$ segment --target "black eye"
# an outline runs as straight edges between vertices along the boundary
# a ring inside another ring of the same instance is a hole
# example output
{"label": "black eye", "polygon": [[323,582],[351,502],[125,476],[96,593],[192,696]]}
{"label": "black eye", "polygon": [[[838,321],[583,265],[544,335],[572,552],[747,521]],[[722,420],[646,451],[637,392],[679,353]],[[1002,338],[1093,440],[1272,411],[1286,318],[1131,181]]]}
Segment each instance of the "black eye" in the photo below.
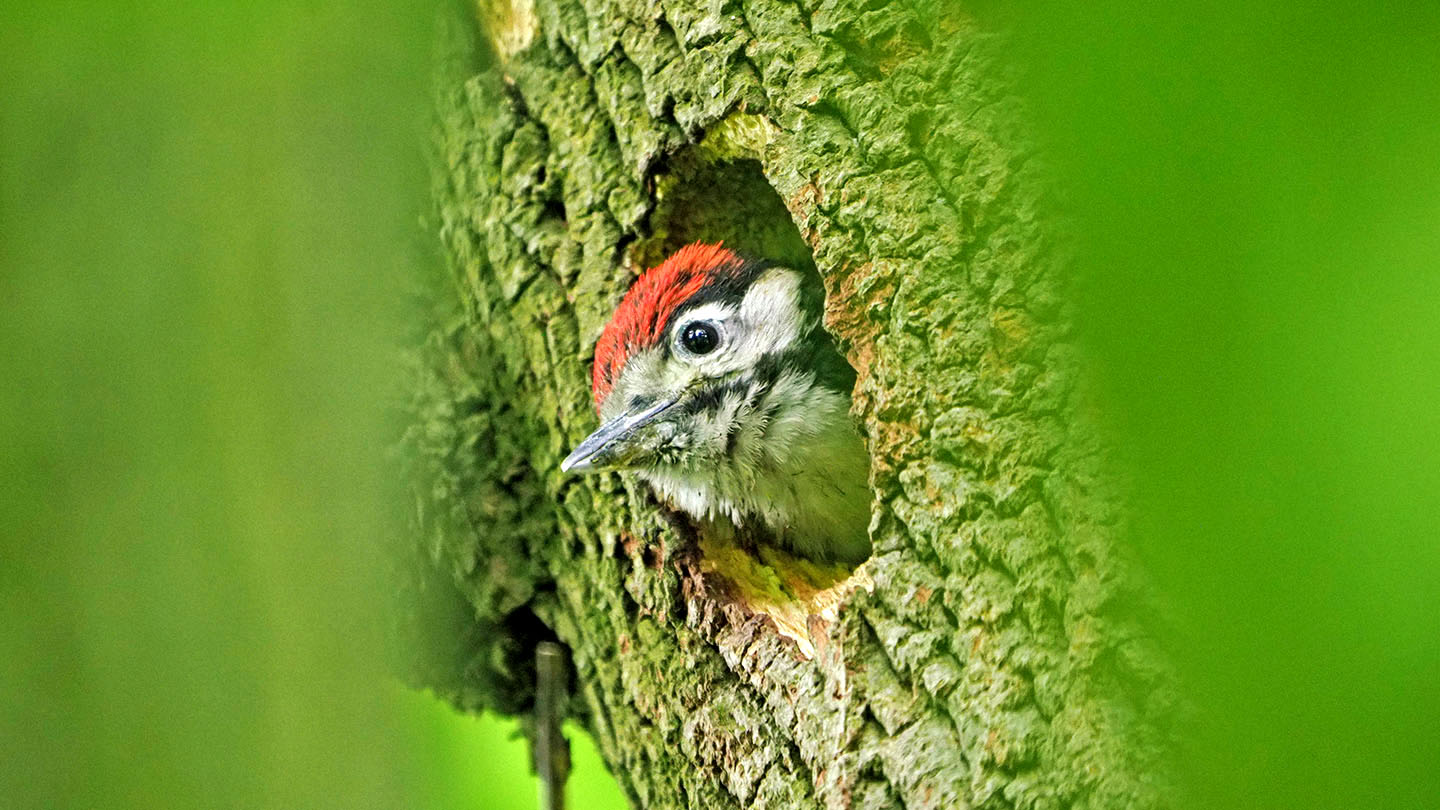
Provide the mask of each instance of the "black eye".
{"label": "black eye", "polygon": [[680,341],[686,350],[697,355],[707,354],[715,349],[719,343],[719,333],[714,324],[702,321],[697,321],[686,325],[681,332]]}

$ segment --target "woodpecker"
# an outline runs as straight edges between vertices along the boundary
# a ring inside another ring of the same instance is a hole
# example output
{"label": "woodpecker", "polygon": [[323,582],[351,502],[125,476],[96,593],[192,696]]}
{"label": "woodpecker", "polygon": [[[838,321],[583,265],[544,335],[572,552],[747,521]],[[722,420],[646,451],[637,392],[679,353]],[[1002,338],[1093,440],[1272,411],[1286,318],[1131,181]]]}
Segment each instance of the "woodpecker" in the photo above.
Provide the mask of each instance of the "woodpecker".
{"label": "woodpecker", "polygon": [[597,342],[593,368],[593,400],[602,425],[562,461],[562,471],[632,470],[664,499],[704,524],[736,527],[746,536],[773,542],[810,559],[858,563],[870,555],[868,455],[849,410],[855,374],[821,325],[822,296],[799,271],[713,245],[696,243],[686,246],[643,275],[629,289]]}

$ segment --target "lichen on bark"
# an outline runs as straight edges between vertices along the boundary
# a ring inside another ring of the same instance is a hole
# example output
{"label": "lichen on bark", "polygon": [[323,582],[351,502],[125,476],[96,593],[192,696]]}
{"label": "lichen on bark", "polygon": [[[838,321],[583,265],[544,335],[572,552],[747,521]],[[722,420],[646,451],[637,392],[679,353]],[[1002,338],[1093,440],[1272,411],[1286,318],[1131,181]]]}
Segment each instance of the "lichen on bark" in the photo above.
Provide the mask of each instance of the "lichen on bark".
{"label": "lichen on bark", "polygon": [[[406,450],[416,491],[416,592],[438,607],[410,618],[444,641],[412,676],[466,707],[521,712],[528,701],[526,656],[542,636],[568,645],[574,666],[573,708],[636,807],[1095,807],[1156,807],[1170,803],[1163,764],[1176,693],[1144,624],[1144,598],[1122,550],[1123,510],[1087,412],[1045,181],[1006,68],[1003,41],[960,10],[923,3],[540,0],[525,6],[531,36],[496,41],[462,18],[449,20],[438,86],[434,223],[454,284],[421,351]],[[872,455],[874,557],[832,614],[806,618],[806,644],[725,586],[685,525],[628,476],[563,477],[558,462],[594,426],[587,372],[593,342],[635,273],[691,239],[708,239],[814,270],[827,290],[827,323],[859,373],[853,410]]]}

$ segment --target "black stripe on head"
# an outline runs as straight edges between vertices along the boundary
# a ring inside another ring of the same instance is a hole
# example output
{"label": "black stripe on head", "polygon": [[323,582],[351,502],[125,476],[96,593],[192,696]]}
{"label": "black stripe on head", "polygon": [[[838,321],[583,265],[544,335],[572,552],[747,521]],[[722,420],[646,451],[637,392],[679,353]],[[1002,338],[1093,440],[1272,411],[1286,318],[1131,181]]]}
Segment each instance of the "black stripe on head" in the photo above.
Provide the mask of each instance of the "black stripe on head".
{"label": "black stripe on head", "polygon": [[[855,372],[835,348],[828,334],[817,327],[805,340],[784,351],[766,354],[748,371],[730,380],[710,385],[696,392],[677,409],[680,415],[691,416],[707,413],[713,416],[729,396],[741,394],[747,403],[753,404],[767,393],[782,376],[793,374],[810,376],[815,384],[830,391],[849,396],[856,378]],[[756,415],[768,419],[772,414],[765,413]]]}
{"label": "black stripe on head", "polygon": [[799,341],[786,351],[766,355],[756,364],[756,375],[767,376],[771,383],[788,370],[804,371],[813,374],[817,384],[831,391],[849,396],[855,383],[856,373],[840,353],[829,333],[817,324]]}
{"label": "black stripe on head", "polygon": [[743,394],[751,389],[751,380],[748,374],[729,381],[708,386],[696,392],[678,408],[678,413],[683,416],[690,416],[708,412],[712,414],[718,412],[725,399],[732,394],[738,393]]}
{"label": "black stripe on head", "polygon": [[[714,276],[703,288],[690,297],[665,320],[660,331],[661,336],[669,336],[677,322],[687,317],[689,312],[705,304],[718,303],[737,308],[750,287],[764,272],[778,266],[768,261],[740,256],[741,262],[738,268]],[[673,350],[668,340],[662,337],[662,350],[667,358]]]}
{"label": "black stripe on head", "polygon": [[[682,310],[689,310],[702,305],[716,302],[732,305],[738,305],[751,285],[766,271],[777,266],[770,261],[740,256],[740,264],[738,268],[722,274],[717,274],[714,279],[685,302]],[[667,331],[677,317],[684,313],[678,309],[666,323]]]}

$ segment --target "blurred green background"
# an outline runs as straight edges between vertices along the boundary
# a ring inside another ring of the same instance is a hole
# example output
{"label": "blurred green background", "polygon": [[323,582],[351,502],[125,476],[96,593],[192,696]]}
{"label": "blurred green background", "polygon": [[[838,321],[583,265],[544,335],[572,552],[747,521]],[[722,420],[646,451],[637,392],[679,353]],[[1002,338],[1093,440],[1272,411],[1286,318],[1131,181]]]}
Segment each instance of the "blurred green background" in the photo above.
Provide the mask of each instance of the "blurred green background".
{"label": "blurred green background", "polygon": [[[9,3],[0,14],[0,607],[0,805],[7,807],[534,807],[534,784],[508,722],[463,717],[390,683],[383,671],[375,560],[392,524],[398,482],[386,478],[387,392],[398,384],[393,345],[406,328],[399,302],[423,264],[424,150],[431,6],[410,3]],[[980,6],[1013,30],[1022,80],[1076,228],[1085,336],[1097,365],[1102,410],[1134,471],[1138,549],[1174,613],[1177,663],[1200,709],[1182,763],[1199,807],[1440,807],[1440,79],[1440,12],[1432,5],[1232,3]],[[572,792],[588,807],[618,807],[618,793],[581,738]]]}
{"label": "blurred green background", "polygon": [[1026,84],[1077,229],[1085,334],[1103,386],[1100,408],[1133,465],[1139,550],[1175,615],[1177,663],[1200,708],[1183,761],[1199,808],[1440,808],[1440,5],[1282,2],[1148,3],[1106,1],[1086,4],[1043,3],[1014,13]]}
{"label": "blurred green background", "polygon": [[[378,563],[401,490],[384,455],[396,434],[392,416],[406,293],[419,289],[427,179],[424,159],[433,4],[400,3],[9,3],[0,14],[0,532],[0,748],[0,808],[533,808],[538,794],[512,722],[461,717],[431,698],[401,690],[386,674],[380,629],[386,620]],[[577,739],[572,797],[595,794],[597,807],[621,807],[618,790],[585,740]]]}

